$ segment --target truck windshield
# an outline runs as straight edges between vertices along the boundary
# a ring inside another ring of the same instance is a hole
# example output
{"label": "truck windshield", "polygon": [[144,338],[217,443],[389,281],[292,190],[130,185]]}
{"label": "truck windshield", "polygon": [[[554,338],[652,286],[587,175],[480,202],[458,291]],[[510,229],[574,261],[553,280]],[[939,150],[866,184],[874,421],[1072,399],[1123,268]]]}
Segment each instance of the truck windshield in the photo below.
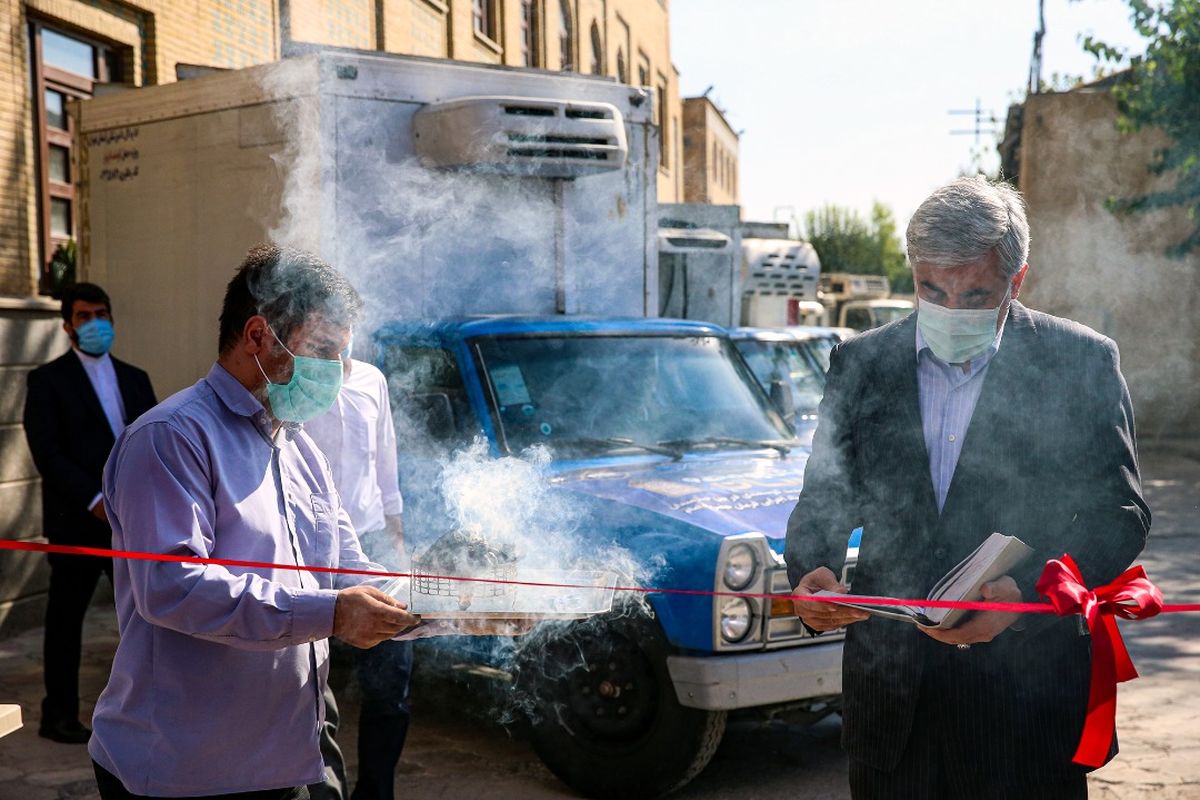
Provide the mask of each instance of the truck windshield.
{"label": "truck windshield", "polygon": [[823,393],[824,382],[823,376],[808,355],[806,346],[807,342],[793,341],[768,341],[753,339],[737,340],[737,347],[761,385],[768,389],[774,381],[783,381],[791,391],[797,413],[805,416],[815,414]]}
{"label": "truck windshield", "polygon": [[474,342],[482,368],[490,382],[493,410],[503,440],[511,453],[541,443],[566,456],[605,452],[681,452],[690,442],[731,446],[791,439],[791,433],[724,338],[712,336],[558,336],[480,338]]}

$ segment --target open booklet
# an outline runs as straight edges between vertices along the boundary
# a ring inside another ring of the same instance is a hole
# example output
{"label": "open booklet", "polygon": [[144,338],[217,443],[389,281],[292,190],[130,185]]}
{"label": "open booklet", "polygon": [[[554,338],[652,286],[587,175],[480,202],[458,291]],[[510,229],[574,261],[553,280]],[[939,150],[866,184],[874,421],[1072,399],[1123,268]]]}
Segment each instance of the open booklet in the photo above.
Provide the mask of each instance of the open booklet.
{"label": "open booklet", "polygon": [[444,590],[445,581],[424,581],[423,586],[437,586],[437,593],[413,590],[410,578],[396,578],[381,588],[384,592],[407,604],[411,613],[430,620],[511,620],[580,619],[610,611],[613,600],[616,575],[609,571],[521,569],[517,573],[514,580],[523,583],[559,584],[555,586],[502,585],[465,581],[454,581],[449,591]]}
{"label": "open booklet", "polygon": [[[1004,575],[1031,553],[1032,549],[1018,538],[995,532],[939,581],[927,595],[927,599],[938,601],[976,601],[982,599],[981,586]],[[879,606],[856,603],[852,595],[823,590],[814,595],[840,598],[838,604],[863,610],[873,615],[902,620],[930,627],[945,629],[953,628],[967,611],[962,609],[934,608],[919,606]]]}

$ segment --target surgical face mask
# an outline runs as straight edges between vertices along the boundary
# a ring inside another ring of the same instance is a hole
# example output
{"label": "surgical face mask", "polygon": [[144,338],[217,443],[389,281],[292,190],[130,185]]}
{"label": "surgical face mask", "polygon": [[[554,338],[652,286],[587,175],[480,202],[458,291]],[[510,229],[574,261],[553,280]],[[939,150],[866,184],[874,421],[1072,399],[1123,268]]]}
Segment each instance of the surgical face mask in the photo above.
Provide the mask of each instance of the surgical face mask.
{"label": "surgical face mask", "polygon": [[256,355],[255,359],[267,383],[267,396],[273,416],[284,422],[304,423],[321,415],[332,407],[342,386],[343,369],[341,360],[330,360],[294,355],[282,342],[272,329],[272,334],[284,349],[293,359],[293,369],[291,378],[287,384],[278,384],[270,381]]}
{"label": "surgical face mask", "polygon": [[91,356],[100,356],[108,352],[114,338],[114,329],[110,320],[99,318],[94,318],[75,328],[78,346],[81,351]]}
{"label": "surgical face mask", "polygon": [[950,309],[919,298],[917,322],[925,342],[939,359],[948,364],[956,364],[969,361],[985,352],[997,335],[999,313],[1011,293],[1011,285],[1009,291],[997,307],[984,309]]}

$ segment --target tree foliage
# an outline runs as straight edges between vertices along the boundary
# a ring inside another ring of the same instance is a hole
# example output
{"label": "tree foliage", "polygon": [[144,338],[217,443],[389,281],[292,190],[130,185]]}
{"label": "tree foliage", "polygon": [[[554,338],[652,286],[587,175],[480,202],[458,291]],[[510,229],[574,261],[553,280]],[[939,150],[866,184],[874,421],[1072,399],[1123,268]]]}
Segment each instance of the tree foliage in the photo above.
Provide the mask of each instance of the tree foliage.
{"label": "tree foliage", "polygon": [[1149,41],[1144,54],[1131,55],[1124,50],[1085,36],[1083,48],[1102,62],[1119,63],[1129,57],[1130,67],[1114,84],[1112,90],[1118,109],[1118,125],[1123,132],[1131,132],[1150,127],[1161,129],[1170,137],[1170,144],[1156,151],[1148,167],[1153,175],[1168,175],[1175,181],[1171,187],[1128,198],[1109,198],[1109,208],[1117,213],[1124,214],[1170,207],[1183,207],[1194,224],[1188,236],[1168,249],[1168,256],[1181,257],[1200,247],[1200,66],[1200,0],[1170,0],[1156,4],[1145,0],[1128,0],[1135,30]]}
{"label": "tree foliage", "polygon": [[897,231],[897,225],[892,211],[884,204],[875,202],[868,220],[854,209],[829,205],[807,212],[805,219],[806,237],[817,252],[824,272],[845,272],[859,274],[880,274],[888,276],[894,293],[911,293],[913,289],[912,279]]}

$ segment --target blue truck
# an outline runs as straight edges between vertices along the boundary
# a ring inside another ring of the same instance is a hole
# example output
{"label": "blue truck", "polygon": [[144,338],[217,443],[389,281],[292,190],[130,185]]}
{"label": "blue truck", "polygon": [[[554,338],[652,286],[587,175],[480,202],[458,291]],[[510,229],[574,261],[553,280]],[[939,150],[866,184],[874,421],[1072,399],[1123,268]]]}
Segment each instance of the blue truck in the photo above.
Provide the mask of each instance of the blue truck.
{"label": "blue truck", "polygon": [[581,548],[618,546],[643,568],[639,577],[653,588],[745,593],[751,597],[650,593],[640,613],[622,612],[571,624],[548,624],[518,641],[514,664],[517,689],[530,698],[531,742],[550,769],[572,788],[595,797],[656,797],[686,783],[703,769],[722,738],[728,713],[748,708],[823,713],[836,708],[841,686],[841,636],[806,634],[785,597],[791,591],[781,555],[788,516],[800,489],[807,456],[805,419],[792,426],[773,405],[722,328],[704,323],[648,318],[612,319],[553,316],[496,316],[385,325],[374,336],[377,365],[388,375],[401,443],[409,549],[415,553],[451,525],[431,471],[450,453],[482,438],[492,458],[514,457],[538,445],[551,453],[546,480],[581,516],[576,535]]}

